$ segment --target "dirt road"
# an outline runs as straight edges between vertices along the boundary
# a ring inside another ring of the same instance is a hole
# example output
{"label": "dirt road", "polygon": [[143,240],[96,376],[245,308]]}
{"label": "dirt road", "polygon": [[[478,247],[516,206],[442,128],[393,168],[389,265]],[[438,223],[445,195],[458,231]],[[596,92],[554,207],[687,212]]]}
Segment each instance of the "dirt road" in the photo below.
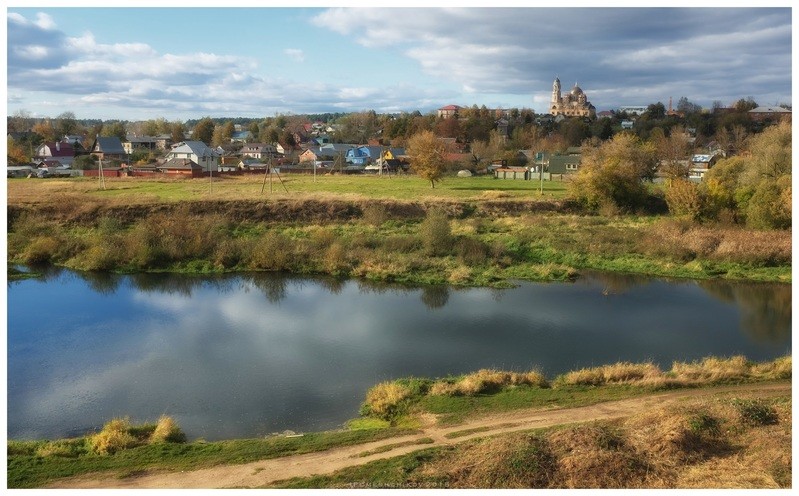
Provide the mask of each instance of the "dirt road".
{"label": "dirt road", "polygon": [[[453,427],[436,426],[433,421],[419,434],[394,438],[319,452],[260,461],[239,465],[226,465],[186,472],[151,472],[122,479],[93,475],[60,480],[48,486],[52,488],[250,488],[293,477],[327,474],[344,468],[409,453],[420,449],[456,443],[477,437],[563,424],[620,418],[647,410],[674,404],[689,398],[709,397],[720,394],[733,394],[756,393],[760,397],[790,394],[791,384],[751,384],[738,386],[678,391],[603,403],[584,407],[549,410],[518,410],[475,420]],[[431,438],[434,443],[412,444],[423,438]],[[375,453],[363,456],[367,452]]]}

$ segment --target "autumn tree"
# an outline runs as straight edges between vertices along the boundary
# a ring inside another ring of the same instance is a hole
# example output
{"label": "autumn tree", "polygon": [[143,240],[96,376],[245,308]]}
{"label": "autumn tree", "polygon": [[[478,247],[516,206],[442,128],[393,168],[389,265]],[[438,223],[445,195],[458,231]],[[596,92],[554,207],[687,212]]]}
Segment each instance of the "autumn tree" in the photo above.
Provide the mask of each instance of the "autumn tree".
{"label": "autumn tree", "polygon": [[664,132],[658,133],[653,132],[650,139],[655,147],[661,165],[660,170],[668,179],[686,178],[688,175],[688,156],[691,150],[690,137],[683,127],[677,126],[671,129],[670,135],[666,136]]}
{"label": "autumn tree", "polygon": [[55,141],[57,136],[56,131],[52,123],[49,119],[45,119],[33,125],[32,131],[42,137],[43,141],[48,142]]}
{"label": "autumn tree", "polygon": [[444,143],[436,137],[432,131],[423,131],[412,136],[408,141],[406,152],[410,158],[411,167],[419,176],[430,181],[432,189],[435,187],[435,183],[442,178],[446,169],[445,150]]}
{"label": "autumn tree", "polygon": [[597,147],[584,150],[580,168],[569,186],[570,194],[579,201],[594,209],[608,205],[624,210],[632,210],[644,204],[648,196],[648,190],[644,181],[653,177],[657,160],[654,146],[641,140],[631,133],[621,133]]}
{"label": "autumn tree", "polygon": [[25,148],[15,141],[9,136],[7,139],[7,159],[9,164],[19,164],[28,162],[29,159],[27,154]]}

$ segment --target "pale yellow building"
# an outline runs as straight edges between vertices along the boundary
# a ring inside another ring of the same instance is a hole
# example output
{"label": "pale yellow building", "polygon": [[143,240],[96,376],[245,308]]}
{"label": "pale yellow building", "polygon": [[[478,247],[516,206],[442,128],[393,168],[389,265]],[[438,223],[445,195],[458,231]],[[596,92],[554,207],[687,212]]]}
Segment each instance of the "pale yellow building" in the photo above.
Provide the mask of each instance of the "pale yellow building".
{"label": "pale yellow building", "polygon": [[587,97],[583,91],[576,83],[570,92],[562,96],[561,93],[561,85],[560,80],[556,77],[553,86],[551,101],[549,112],[552,116],[562,115],[569,117],[588,117],[592,119],[596,117],[596,109],[587,99]]}

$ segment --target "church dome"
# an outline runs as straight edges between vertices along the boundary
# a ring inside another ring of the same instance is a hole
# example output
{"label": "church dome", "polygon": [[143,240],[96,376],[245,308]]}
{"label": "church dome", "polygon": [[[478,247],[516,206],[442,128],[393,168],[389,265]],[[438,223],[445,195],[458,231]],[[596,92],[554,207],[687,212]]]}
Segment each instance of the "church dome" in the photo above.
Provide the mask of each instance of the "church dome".
{"label": "church dome", "polygon": [[575,84],[571,91],[571,94],[576,96],[579,95],[584,94],[583,90],[578,86]]}

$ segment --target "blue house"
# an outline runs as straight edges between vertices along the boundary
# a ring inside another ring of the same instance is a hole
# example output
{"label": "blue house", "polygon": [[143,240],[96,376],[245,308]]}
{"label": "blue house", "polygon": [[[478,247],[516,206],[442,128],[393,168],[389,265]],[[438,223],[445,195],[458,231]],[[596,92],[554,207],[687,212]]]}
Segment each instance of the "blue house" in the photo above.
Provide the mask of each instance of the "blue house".
{"label": "blue house", "polygon": [[[377,162],[387,148],[380,146],[373,146],[363,145],[354,148],[348,151],[346,157],[346,162],[358,165],[368,165]],[[404,150],[396,148],[389,149],[394,156],[401,154],[404,154]]]}

